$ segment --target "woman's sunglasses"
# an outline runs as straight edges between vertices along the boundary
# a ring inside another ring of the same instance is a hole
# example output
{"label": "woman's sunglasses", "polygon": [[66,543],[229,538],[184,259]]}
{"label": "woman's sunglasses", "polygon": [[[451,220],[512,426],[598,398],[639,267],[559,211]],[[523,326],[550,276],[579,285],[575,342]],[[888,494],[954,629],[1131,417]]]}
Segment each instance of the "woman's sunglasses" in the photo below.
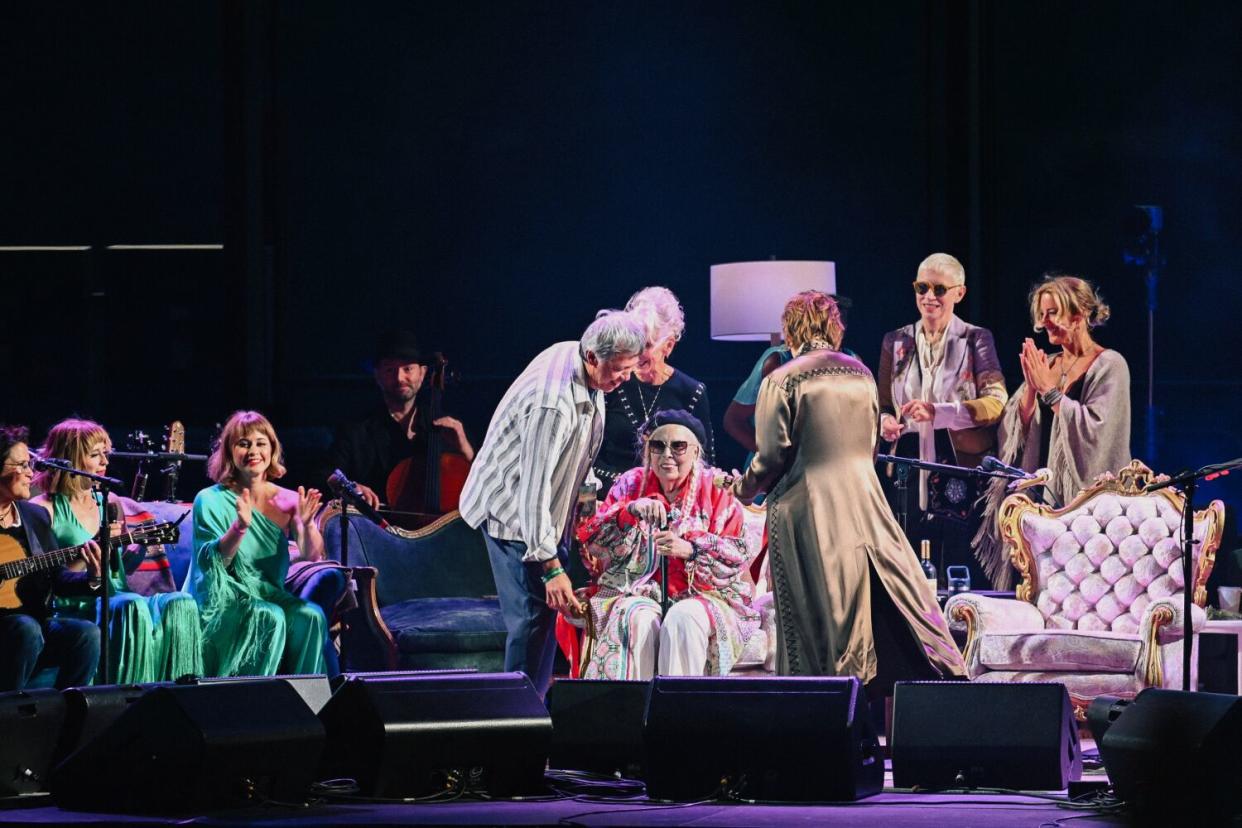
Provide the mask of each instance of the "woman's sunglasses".
{"label": "woman's sunglasses", "polygon": [[939,284],[933,285],[924,281],[914,281],[913,286],[914,290],[917,295],[922,296],[931,291],[936,298],[941,298],[949,291],[962,286],[960,285],[952,285],[948,286]]}
{"label": "woman's sunglasses", "polygon": [[648,441],[648,448],[653,455],[659,455],[668,452],[677,457],[683,456],[686,452],[689,446],[688,441],[682,440],[676,440],[669,442],[652,439]]}

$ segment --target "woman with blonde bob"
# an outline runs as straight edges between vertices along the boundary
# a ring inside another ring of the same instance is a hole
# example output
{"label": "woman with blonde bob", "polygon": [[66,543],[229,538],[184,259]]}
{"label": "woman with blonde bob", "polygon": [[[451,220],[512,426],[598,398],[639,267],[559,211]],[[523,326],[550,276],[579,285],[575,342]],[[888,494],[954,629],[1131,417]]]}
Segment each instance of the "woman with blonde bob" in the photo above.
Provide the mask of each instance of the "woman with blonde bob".
{"label": "woman with blonde bob", "polygon": [[[1028,337],[1019,355],[1024,381],[1006,405],[999,427],[1000,460],[1030,472],[1046,467],[1050,474],[1045,489],[1045,498],[1062,505],[1102,473],[1118,471],[1130,462],[1130,373],[1124,356],[1097,343],[1091,332],[1105,323],[1111,312],[1090,281],[1071,275],[1051,272],[1030,290],[1029,301],[1033,327],[1061,350],[1049,356]],[[976,554],[998,590],[1010,588],[1014,572],[996,526],[996,515],[1005,493],[1004,480],[990,487],[984,521],[976,538]]]}
{"label": "woman with blonde bob", "polygon": [[317,489],[291,491],[272,482],[285,474],[281,445],[270,422],[257,411],[237,411],[228,419],[208,463],[208,474],[217,484],[198,492],[193,507],[194,554],[190,566],[189,589],[198,601],[203,626],[205,674],[213,676],[262,675],[324,672],[327,625],[322,609],[289,593],[284,584],[290,561],[290,540],[295,541],[302,556],[313,561],[323,558],[323,539],[312,518],[322,497]]}
{"label": "woman with blonde bob", "polygon": [[782,319],[786,341],[796,348],[794,359],[770,373],[761,384],[756,410],[757,453],[745,473],[732,484],[742,499],[767,490],[770,568],[777,615],[777,671],[783,675],[857,676],[873,697],[887,695],[897,679],[936,678],[964,674],[964,664],[916,557],[887,504],[873,462],[878,431],[879,405],[876,385],[866,365],[839,350],[845,331],[836,302],[824,293],[807,290],[789,299]]}
{"label": "woman with blonde bob", "polygon": [[[114,550],[109,571],[109,677],[100,676],[100,681],[127,684],[177,679],[188,674],[202,674],[201,636],[197,606],[191,596],[181,591],[144,596],[130,591],[125,574],[137,568],[144,556],[144,550],[135,546],[128,550]],[[57,471],[43,471],[33,481],[44,492],[33,500],[51,515],[53,536],[58,547],[76,546],[96,538],[105,511],[101,496],[94,491],[89,480]],[[66,459],[73,467],[96,474],[106,474],[112,441],[103,426],[85,419],[67,419],[53,426],[39,451],[40,456]],[[96,621],[99,612],[97,597],[56,597],[56,616]]]}

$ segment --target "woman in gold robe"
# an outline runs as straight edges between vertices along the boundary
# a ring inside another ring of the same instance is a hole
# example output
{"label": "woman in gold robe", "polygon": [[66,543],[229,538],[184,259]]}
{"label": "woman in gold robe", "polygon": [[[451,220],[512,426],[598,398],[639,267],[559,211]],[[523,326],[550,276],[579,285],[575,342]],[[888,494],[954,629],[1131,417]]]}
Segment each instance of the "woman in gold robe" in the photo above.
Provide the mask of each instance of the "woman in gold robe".
{"label": "woman in gold robe", "polygon": [[964,663],[914,552],[888,507],[873,465],[878,429],[878,394],[872,375],[863,363],[838,351],[845,331],[835,300],[823,293],[808,290],[790,299],[782,319],[785,338],[798,356],[764,378],[756,408],[757,453],[746,472],[734,482],[735,491],[742,499],[767,490],[769,550],[777,616],[779,674],[787,675],[857,676],[872,696],[886,695],[895,680],[944,678],[965,675]]}

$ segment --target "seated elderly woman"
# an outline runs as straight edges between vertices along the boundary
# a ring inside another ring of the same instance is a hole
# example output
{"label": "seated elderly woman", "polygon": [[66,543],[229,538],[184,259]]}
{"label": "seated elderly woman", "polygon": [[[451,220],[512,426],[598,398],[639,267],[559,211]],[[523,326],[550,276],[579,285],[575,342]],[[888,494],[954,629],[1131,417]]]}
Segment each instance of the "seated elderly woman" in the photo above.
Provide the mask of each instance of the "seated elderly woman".
{"label": "seated elderly woman", "polygon": [[[658,665],[659,673],[675,675],[727,675],[759,623],[759,615],[751,606],[753,587],[747,571],[751,556],[743,537],[743,506],[730,491],[713,486],[713,469],[703,461],[704,428],[698,419],[682,409],[656,412],[646,436],[642,465],[621,474],[595,516],[581,524],[577,532],[597,590],[590,598],[588,611],[596,634],[582,678],[651,679]],[[666,557],[670,604],[667,618],[662,618],[661,556]]]}

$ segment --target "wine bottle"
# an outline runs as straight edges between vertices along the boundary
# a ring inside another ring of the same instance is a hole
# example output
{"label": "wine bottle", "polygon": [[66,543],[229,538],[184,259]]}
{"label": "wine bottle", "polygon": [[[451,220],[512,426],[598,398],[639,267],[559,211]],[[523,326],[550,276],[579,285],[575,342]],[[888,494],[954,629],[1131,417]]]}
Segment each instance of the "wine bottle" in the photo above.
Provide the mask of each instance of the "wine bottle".
{"label": "wine bottle", "polygon": [[930,541],[925,539],[921,541],[920,552],[920,564],[924,574],[934,592],[938,587],[937,569],[931,560],[931,545]]}

